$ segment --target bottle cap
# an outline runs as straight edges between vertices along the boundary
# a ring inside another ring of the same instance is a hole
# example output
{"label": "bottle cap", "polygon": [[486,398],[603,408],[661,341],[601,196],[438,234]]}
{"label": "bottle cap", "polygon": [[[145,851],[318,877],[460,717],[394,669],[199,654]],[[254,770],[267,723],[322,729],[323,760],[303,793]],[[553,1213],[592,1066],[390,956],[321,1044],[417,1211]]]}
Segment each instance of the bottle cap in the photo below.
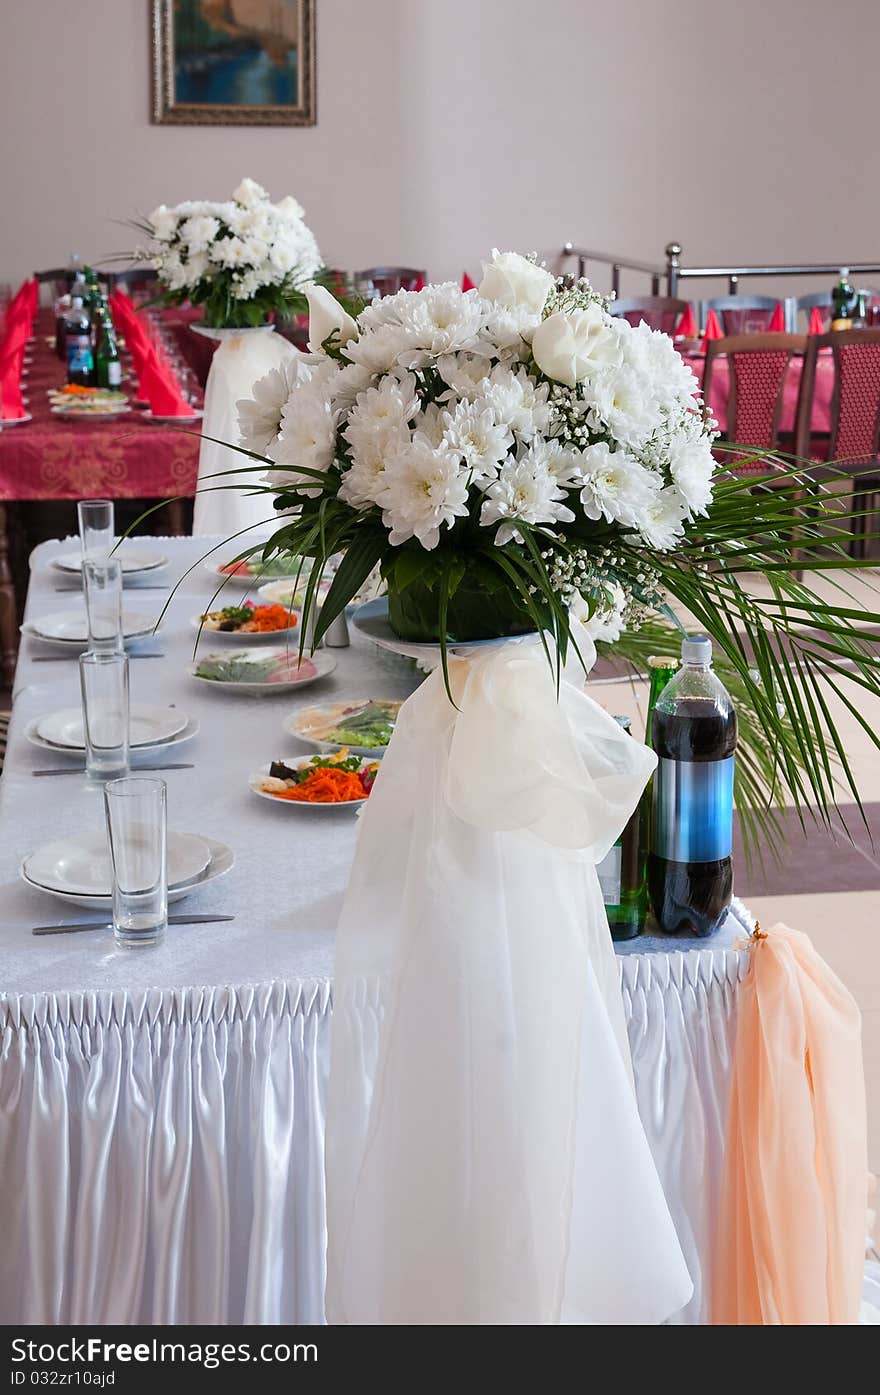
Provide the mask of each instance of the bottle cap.
{"label": "bottle cap", "polygon": [[674,670],[679,667],[680,661],[676,655],[652,655],[647,657],[647,664],[650,669],[670,669]]}
{"label": "bottle cap", "polygon": [[712,659],[712,643],[709,637],[703,634],[687,635],[682,641],[681,652],[682,662],[686,664],[710,664]]}

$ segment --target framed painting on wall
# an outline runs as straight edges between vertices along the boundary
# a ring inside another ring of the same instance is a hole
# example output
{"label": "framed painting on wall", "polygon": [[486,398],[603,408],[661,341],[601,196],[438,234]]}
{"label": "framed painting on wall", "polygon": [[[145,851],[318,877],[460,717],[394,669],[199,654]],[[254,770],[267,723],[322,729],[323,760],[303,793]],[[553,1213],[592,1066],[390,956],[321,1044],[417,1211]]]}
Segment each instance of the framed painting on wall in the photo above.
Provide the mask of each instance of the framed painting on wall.
{"label": "framed painting on wall", "polygon": [[155,124],[236,125],[310,125],[316,122],[314,0],[151,0],[152,116]]}

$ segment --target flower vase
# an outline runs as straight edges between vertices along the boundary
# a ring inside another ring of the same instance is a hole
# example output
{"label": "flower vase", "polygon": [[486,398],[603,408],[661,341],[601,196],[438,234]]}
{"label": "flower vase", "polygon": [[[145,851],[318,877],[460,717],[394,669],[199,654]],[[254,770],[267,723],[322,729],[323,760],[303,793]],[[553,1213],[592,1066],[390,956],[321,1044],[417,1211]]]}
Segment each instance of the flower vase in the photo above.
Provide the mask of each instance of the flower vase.
{"label": "flower vase", "polygon": [[[509,587],[503,586],[493,591],[488,590],[483,580],[468,570],[448,602],[446,620],[446,637],[449,642],[463,642],[520,635],[535,632],[534,620]],[[436,643],[440,641],[439,608],[439,591],[416,579],[401,590],[388,584],[388,621],[395,634],[402,639],[418,643]]]}

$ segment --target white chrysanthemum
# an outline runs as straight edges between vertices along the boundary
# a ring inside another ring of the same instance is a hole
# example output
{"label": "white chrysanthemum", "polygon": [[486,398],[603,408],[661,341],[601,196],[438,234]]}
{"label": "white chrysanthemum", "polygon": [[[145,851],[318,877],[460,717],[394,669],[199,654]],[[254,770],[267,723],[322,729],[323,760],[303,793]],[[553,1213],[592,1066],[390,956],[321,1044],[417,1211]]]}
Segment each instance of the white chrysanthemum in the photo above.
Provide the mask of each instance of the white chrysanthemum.
{"label": "white chrysanthemum", "polygon": [[190,285],[189,274],[177,251],[170,250],[161,256],[159,271],[163,284],[171,291],[181,290]]}
{"label": "white chrysanthemum", "polygon": [[297,355],[285,360],[254,383],[252,397],[236,402],[240,433],[239,445],[258,454],[264,454],[277,438],[280,428],[283,409],[294,389],[307,378],[309,369]]}
{"label": "white chrysanthemum", "polygon": [[651,328],[644,322],[634,327],[621,318],[615,322],[619,327],[621,348],[625,359],[649,384],[654,395],[667,407],[680,405],[692,408],[700,390],[700,384],[689,366],[685,364],[669,336]]}
{"label": "white chrysanthemum", "polygon": [[652,504],[661,485],[660,477],[645,468],[632,456],[623,450],[612,451],[606,442],[591,445],[579,455],[583,483],[580,493],[580,499],[587,517],[594,520],[604,519],[609,522],[619,522],[629,527],[638,526],[645,510]]}
{"label": "white chrysanthemum", "polygon": [[670,451],[670,470],[674,484],[692,514],[705,514],[712,499],[712,478],[716,467],[709,440],[704,436],[693,439],[673,438]]}
{"label": "white chrysanthemum", "polygon": [[220,225],[217,218],[207,214],[194,214],[184,221],[179,230],[180,237],[186,242],[191,253],[203,252],[216,237],[219,231]]}
{"label": "white chrysanthemum", "polygon": [[560,487],[566,489],[580,487],[582,480],[582,458],[580,452],[575,451],[554,439],[548,440],[535,436],[531,449],[531,457],[536,464],[554,478]]}
{"label": "white chrysanthemum", "polygon": [[495,536],[495,545],[502,546],[512,540],[521,541],[521,535],[516,526],[516,521],[537,525],[573,521],[575,515],[564,503],[565,495],[554,475],[547,468],[540,448],[529,447],[519,459],[509,459],[501,468],[498,479],[492,482],[485,491],[486,499],[481,509],[480,522],[485,527],[501,522]]}
{"label": "white chrysanthemum", "polygon": [[344,472],[339,490],[339,497],[355,509],[363,509],[380,503],[384,487],[385,471],[389,466],[393,468],[400,455],[408,450],[411,444],[410,432],[402,422],[396,429],[387,429],[384,435],[364,441],[355,456],[349,469]]}
{"label": "white chrysanthemum", "polygon": [[484,306],[484,321],[482,337],[485,344],[506,357],[517,359],[525,359],[529,357],[532,338],[541,321],[539,316],[526,305],[506,306],[487,302]]}
{"label": "white chrysanthemum", "polygon": [[[336,406],[343,414],[349,411],[358,396],[377,381],[369,370],[357,364],[351,363],[341,368],[334,380],[334,401]],[[307,357],[323,360],[324,354]]]}
{"label": "white chrysanthemum", "polygon": [[396,546],[414,537],[429,551],[438,546],[441,526],[451,527],[457,518],[467,515],[467,479],[458,456],[446,448],[435,448],[421,433],[416,432],[408,448],[397,456],[384,470],[380,500],[385,525],[389,530],[389,542]]}
{"label": "white chrysanthemum", "polygon": [[539,383],[522,367],[515,372],[503,364],[497,364],[483,383],[478,401],[491,407],[498,421],[507,424],[522,442],[528,443],[535,435],[545,433],[550,423],[549,387],[546,383]]}
{"label": "white chrysanthemum", "polygon": [[237,236],[231,236],[215,241],[209,250],[213,261],[227,269],[247,266],[249,259],[247,246],[244,240]]}
{"label": "white chrysanthemum", "polygon": [[419,432],[436,449],[442,448],[444,440],[446,412],[435,403],[430,403],[422,409],[418,418],[417,425]]}
{"label": "white chrysanthemum", "polygon": [[358,317],[358,323],[362,333],[371,332],[388,325],[401,326],[409,321],[413,307],[421,293],[404,289],[388,296],[375,298],[372,303],[361,311]]}
{"label": "white chrysanthemum", "polygon": [[317,496],[321,491],[319,485],[310,481],[310,477],[298,472],[298,468],[326,472],[335,457],[336,423],[332,405],[332,392],[324,374],[314,371],[310,379],[294,388],[283,407],[280,431],[277,440],[269,447],[268,454],[278,467],[264,475],[265,482],[283,489],[295,489],[308,496]]}
{"label": "white chrysanthemum", "polygon": [[260,289],[264,284],[257,270],[252,268],[235,274],[232,281],[231,292],[233,298],[244,301],[251,299]]}
{"label": "white chrysanthemum", "polygon": [[492,366],[492,360],[487,354],[466,352],[464,353],[445,355],[438,359],[436,366],[439,375],[448,386],[448,390],[440,395],[443,400],[450,400],[457,397],[472,401],[483,392],[486,380]]}
{"label": "white chrysanthemum", "polygon": [[349,341],[343,346],[342,353],[352,362],[374,374],[386,373],[410,356],[411,342],[408,330],[401,325],[390,323]]}
{"label": "white chrysanthemum", "polygon": [[687,506],[675,487],[668,486],[654,495],[650,503],[643,511],[638,521],[638,530],[641,536],[648,545],[660,551],[667,551],[674,548],[683,531],[684,520],[687,516]]}
{"label": "white chrysanthemum", "polygon": [[419,407],[415,378],[408,372],[399,376],[385,375],[376,387],[369,387],[358,395],[343,433],[351,448],[354,463],[372,453],[377,448],[381,451],[386,441],[399,439],[402,427],[408,433],[408,422],[417,414]]}
{"label": "white chrysanthemum", "polygon": [[449,282],[427,287],[422,292],[417,292],[403,322],[408,334],[407,367],[420,366],[449,353],[473,350],[477,344],[484,321],[484,306],[476,291],[463,292],[458,284]]}
{"label": "white chrysanthemum", "polygon": [[495,478],[501,461],[506,458],[514,443],[512,433],[507,425],[498,422],[490,406],[480,406],[461,400],[453,412],[443,412],[445,443],[462,457],[470,473],[471,482],[477,483]]}
{"label": "white chrysanthemum", "polygon": [[626,363],[615,370],[598,375],[596,379],[584,384],[584,401],[594,408],[616,441],[635,450],[644,445],[664,423],[664,413],[649,381]]}
{"label": "white chrysanthemum", "polygon": [[245,177],[233,192],[233,198],[235,202],[246,207],[251,207],[261,202],[268,200],[268,193],[264,188],[251,178]]}
{"label": "white chrysanthemum", "polygon": [[210,263],[207,251],[191,252],[185,263],[185,272],[188,286],[193,287],[208,274]]}
{"label": "white chrysanthemum", "polygon": [[281,199],[276,208],[279,215],[282,219],[295,223],[305,218],[305,210],[292,195],[288,195]]}
{"label": "white chrysanthemum", "polygon": [[169,209],[165,204],[161,204],[148,215],[147,221],[152,231],[153,238],[161,242],[169,242],[176,235],[179,219],[179,209]]}

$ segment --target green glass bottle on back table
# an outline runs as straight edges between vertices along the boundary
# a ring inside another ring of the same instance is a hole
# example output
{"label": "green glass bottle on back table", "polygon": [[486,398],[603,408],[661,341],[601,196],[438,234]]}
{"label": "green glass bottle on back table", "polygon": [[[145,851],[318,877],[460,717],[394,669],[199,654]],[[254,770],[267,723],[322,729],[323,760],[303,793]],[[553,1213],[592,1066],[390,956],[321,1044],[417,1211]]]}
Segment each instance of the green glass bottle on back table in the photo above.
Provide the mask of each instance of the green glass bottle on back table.
{"label": "green glass bottle on back table", "polygon": [[852,328],[852,310],[855,297],[852,286],[849,282],[849,268],[841,268],[838,283],[832,292],[832,308],[831,331],[839,331]]}
{"label": "green glass bottle on back table", "polygon": [[107,389],[116,390],[120,388],[122,377],[122,366],[111,314],[105,297],[100,295],[94,316],[95,334],[95,382],[97,387]]}

